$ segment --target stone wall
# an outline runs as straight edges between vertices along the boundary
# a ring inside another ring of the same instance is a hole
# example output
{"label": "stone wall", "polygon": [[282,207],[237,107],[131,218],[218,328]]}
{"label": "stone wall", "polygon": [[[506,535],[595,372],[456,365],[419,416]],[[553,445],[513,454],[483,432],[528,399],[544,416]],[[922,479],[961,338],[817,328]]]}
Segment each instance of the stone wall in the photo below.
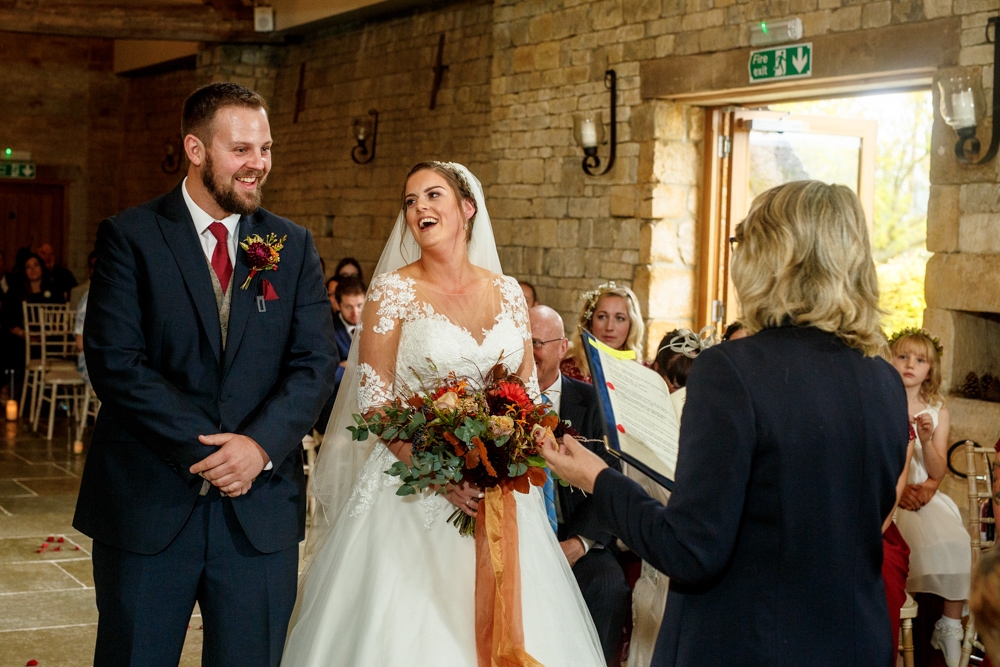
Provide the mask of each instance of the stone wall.
{"label": "stone wall", "polygon": [[125,87],[112,73],[112,43],[107,40],[43,37],[0,32],[0,88],[4,91],[0,99],[0,145],[30,152],[41,173],[38,178],[66,184],[65,203],[67,214],[67,266],[82,279],[87,254],[91,251],[97,221],[115,211],[115,190],[118,183],[117,160],[122,134],[119,114]]}
{"label": "stone wall", "polygon": [[[339,258],[350,255],[359,259],[367,276],[371,273],[397,215],[405,174],[413,164],[427,159],[465,163],[486,185],[493,181],[489,128],[492,3],[480,0],[355,28],[329,30],[308,36],[302,44],[288,47],[276,75],[271,120],[274,141],[274,165],[265,196],[265,206],[311,229],[330,274]],[[376,157],[368,164],[356,165],[349,155],[356,144],[351,131],[352,117],[366,116],[370,108],[379,111]],[[433,112],[429,106],[440,34],[445,36],[443,62],[448,66]],[[295,123],[301,64],[305,63],[302,105]]]}

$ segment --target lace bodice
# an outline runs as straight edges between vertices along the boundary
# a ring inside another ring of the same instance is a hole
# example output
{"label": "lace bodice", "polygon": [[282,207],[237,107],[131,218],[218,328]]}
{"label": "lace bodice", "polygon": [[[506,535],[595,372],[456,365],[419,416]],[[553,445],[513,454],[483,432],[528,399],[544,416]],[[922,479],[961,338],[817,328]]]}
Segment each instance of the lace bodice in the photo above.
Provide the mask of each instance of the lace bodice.
{"label": "lace bodice", "polygon": [[539,395],[531,351],[527,312],[521,289],[514,278],[496,275],[476,293],[456,295],[439,293],[421,286],[414,279],[392,272],[379,276],[373,281],[362,317],[358,369],[358,397],[360,411],[367,412],[398,398],[405,398],[452,372],[476,386],[493,365],[500,361],[511,371],[524,378],[532,395]]}

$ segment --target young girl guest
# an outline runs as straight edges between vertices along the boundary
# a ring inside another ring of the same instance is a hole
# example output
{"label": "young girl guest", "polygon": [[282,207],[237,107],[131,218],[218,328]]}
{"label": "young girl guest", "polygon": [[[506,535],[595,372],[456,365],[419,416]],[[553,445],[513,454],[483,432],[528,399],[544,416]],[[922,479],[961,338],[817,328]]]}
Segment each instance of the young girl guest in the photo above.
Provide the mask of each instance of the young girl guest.
{"label": "young girl guest", "polygon": [[[600,341],[617,350],[633,352],[637,361],[642,361],[641,344],[645,332],[644,324],[637,297],[629,288],[608,282],[582,295],[583,302],[578,322],[579,326],[591,333]],[[561,374],[583,381],[591,382],[580,335],[577,329],[572,336],[573,346],[570,354],[560,365]]]}
{"label": "young girl guest", "polygon": [[947,450],[950,416],[938,392],[941,383],[940,356],[942,349],[938,340],[922,329],[906,329],[893,335],[890,341],[892,364],[901,375],[907,394],[910,419],[917,437],[907,485],[903,492],[896,520],[900,533],[910,547],[910,571],[906,589],[911,593],[930,593],[944,598],[943,615],[937,622],[930,643],[942,651],[948,667],[956,667],[959,662],[963,632],[961,621],[963,607],[969,596],[971,569],[971,547],[958,507],[948,496],[936,491],[947,470]]}

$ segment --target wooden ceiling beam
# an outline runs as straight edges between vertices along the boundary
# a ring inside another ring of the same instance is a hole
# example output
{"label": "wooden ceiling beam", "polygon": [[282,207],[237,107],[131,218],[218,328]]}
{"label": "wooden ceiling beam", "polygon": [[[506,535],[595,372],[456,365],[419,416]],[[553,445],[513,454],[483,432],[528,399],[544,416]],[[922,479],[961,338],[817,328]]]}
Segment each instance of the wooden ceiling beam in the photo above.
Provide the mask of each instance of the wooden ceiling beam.
{"label": "wooden ceiling beam", "polygon": [[0,2],[0,30],[9,32],[51,35],[115,39],[188,41],[209,42],[241,42],[272,43],[284,41],[282,36],[254,32],[252,8],[233,13],[233,3],[219,1],[221,12],[211,5],[144,5],[132,4],[124,5],[80,3],[26,3],[15,1],[13,6]]}

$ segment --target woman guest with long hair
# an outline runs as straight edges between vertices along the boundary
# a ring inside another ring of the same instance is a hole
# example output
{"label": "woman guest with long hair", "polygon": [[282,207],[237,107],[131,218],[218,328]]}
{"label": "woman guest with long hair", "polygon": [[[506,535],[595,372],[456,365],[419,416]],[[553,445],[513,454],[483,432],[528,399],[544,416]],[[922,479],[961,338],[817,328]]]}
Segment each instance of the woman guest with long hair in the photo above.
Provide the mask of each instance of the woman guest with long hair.
{"label": "woman guest with long hair", "polygon": [[898,374],[880,355],[887,345],[880,329],[877,279],[861,204],[847,187],[803,180],[779,186],[760,195],[737,230],[731,273],[750,336],[701,351],[690,373],[673,493],[666,507],[567,436],[559,448],[553,438],[539,437],[546,460],[560,478],[593,494],[602,524],[672,580],[652,665],[705,665],[708,650],[740,666],[887,665],[894,654],[881,572],[883,522],[892,511],[909,438],[905,391]]}
{"label": "woman guest with long hair", "polygon": [[634,353],[637,361],[642,361],[641,343],[646,331],[636,295],[627,287],[608,282],[591,291],[583,293],[581,309],[578,319],[578,327],[571,334],[572,345],[571,353],[560,365],[561,374],[590,383],[587,363],[584,354],[579,328],[585,329],[611,348]]}

